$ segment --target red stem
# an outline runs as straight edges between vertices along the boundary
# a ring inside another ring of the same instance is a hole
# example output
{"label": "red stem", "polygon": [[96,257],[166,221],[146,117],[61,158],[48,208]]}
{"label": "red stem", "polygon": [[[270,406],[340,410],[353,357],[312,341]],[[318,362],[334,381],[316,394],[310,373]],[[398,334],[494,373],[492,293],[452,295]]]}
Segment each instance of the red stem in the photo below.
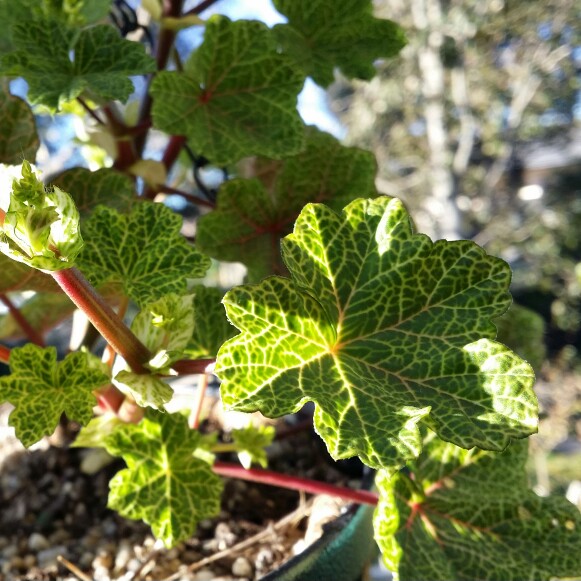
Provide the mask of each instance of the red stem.
{"label": "red stem", "polygon": [[246,469],[239,465],[216,461],[213,466],[213,471],[221,476],[240,479],[314,494],[325,494],[335,496],[360,504],[376,505],[378,501],[378,494],[363,490],[356,490],[346,487],[342,487],[303,478],[286,475],[267,470],[255,469]]}
{"label": "red stem", "polygon": [[89,283],[78,269],[72,268],[50,273],[55,280],[77,307],[83,311],[98,331],[117,353],[125,359],[133,372],[145,374],[150,372],[143,366],[151,357],[150,352],[129,329],[115,312],[102,298]]}
{"label": "red stem", "polygon": [[14,305],[7,295],[3,294],[0,294],[0,300],[8,309],[11,315],[24,332],[31,342],[41,347],[44,347],[44,339],[30,324],[23,315],[21,311]]}
{"label": "red stem", "polygon": [[[167,28],[162,28],[158,41],[156,53],[156,58],[157,70],[161,71],[165,69],[175,40],[176,32]],[[138,125],[151,118],[152,99],[150,93],[150,86],[154,77],[152,74],[149,78],[148,85],[142,102],[138,120]],[[163,2],[164,8],[163,13],[163,17],[172,17],[176,18],[181,15],[183,0],[166,0]],[[147,138],[147,134],[137,135],[134,141],[134,146],[138,155],[142,154],[145,144]]]}
{"label": "red stem", "polygon": [[3,345],[0,345],[0,362],[7,364],[9,364],[10,354],[11,350],[7,347]]}
{"label": "red stem", "polygon": [[211,208],[215,208],[215,204],[207,200],[201,198],[190,193],[171,187],[171,186],[164,185],[158,187],[156,193],[160,192],[178,195],[189,201],[194,204]]}
{"label": "red stem", "polygon": [[207,368],[215,363],[215,359],[199,359],[195,360],[180,360],[171,365],[172,369],[181,375],[198,374],[212,372],[212,370]]}

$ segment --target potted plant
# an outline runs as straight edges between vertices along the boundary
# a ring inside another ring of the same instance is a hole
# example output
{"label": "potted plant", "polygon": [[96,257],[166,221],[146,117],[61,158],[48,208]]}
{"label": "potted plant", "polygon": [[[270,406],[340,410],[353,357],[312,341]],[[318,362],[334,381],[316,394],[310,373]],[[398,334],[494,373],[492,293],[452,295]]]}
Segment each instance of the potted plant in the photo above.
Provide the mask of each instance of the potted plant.
{"label": "potted plant", "polygon": [[[371,0],[274,0],[287,22],[271,28],[257,21],[232,21],[222,15],[203,19],[211,0],[184,11],[181,0],[146,4],[155,23],[145,34],[154,56],[142,44],[122,36],[140,27],[125,2],[115,2],[116,28],[104,22],[110,2],[8,1],[2,4],[6,24],[0,74],[27,80],[29,104],[56,113],[79,106],[112,157],[112,167],[97,170],[67,169],[44,185],[30,163],[39,145],[29,105],[3,90],[0,117],[5,182],[1,194],[3,291],[37,290],[35,297],[17,309],[4,294],[12,316],[29,338],[26,346],[0,349],[11,373],[0,381],[0,399],[15,406],[9,421],[26,447],[54,431],[63,414],[82,425],[81,443],[96,440],[128,465],[111,480],[109,506],[128,518],[145,520],[168,548],[194,534],[199,522],[219,511],[223,475],[272,481],[312,492],[324,491],[323,485],[248,467],[262,461],[269,434],[258,429],[239,430],[231,447],[246,461],[246,467],[226,465],[216,457],[223,450],[215,438],[198,430],[204,393],[202,380],[191,420],[164,410],[173,393],[166,378],[186,374],[217,375],[225,408],[277,417],[298,412],[306,402],[314,402],[313,424],[335,461],[356,456],[376,473],[377,492],[331,490],[359,502],[376,504],[373,530],[386,563],[402,579],[547,579],[581,574],[581,517],[565,499],[536,497],[525,482],[526,438],[536,431],[538,416],[532,367],[496,339],[494,320],[510,307],[510,267],[469,241],[434,241],[416,232],[401,201],[381,195],[374,186],[375,163],[370,153],[340,145],[334,138],[302,123],[295,106],[306,76],[325,87],[332,81],[334,67],[351,77],[371,79],[376,59],[396,56],[406,39],[395,22],[373,18]],[[58,361],[55,347],[44,346],[44,332],[73,310],[81,310],[108,344],[101,360],[89,349],[77,349]],[[212,259],[245,263],[246,283],[223,293],[203,282]],[[178,195],[199,209],[193,244],[181,231],[182,219],[161,202],[162,194]],[[204,27],[203,43],[185,56],[174,49],[178,31],[191,26]],[[148,79],[138,110],[120,107],[133,91],[130,75]],[[206,186],[200,174],[208,165],[229,174],[216,191]],[[148,138],[156,133],[166,135],[160,162],[149,158]],[[118,413],[115,422],[92,417],[95,403]],[[36,325],[27,319],[40,311],[47,315]],[[181,169],[193,164],[193,183]]]}

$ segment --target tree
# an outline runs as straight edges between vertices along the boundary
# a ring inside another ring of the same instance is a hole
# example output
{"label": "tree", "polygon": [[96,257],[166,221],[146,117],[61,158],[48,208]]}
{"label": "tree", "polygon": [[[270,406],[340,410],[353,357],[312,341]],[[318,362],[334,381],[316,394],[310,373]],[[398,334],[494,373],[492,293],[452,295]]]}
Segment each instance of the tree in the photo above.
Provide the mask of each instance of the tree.
{"label": "tree", "polygon": [[426,0],[407,2],[385,0],[378,4],[379,15],[389,14],[410,31],[410,43],[399,60],[386,63],[373,83],[361,86],[340,84],[334,91],[341,96],[336,105],[350,129],[349,142],[373,148],[382,169],[379,183],[386,192],[402,196],[415,210],[418,223],[436,235],[449,239],[473,235],[510,202],[501,179],[512,168],[517,172],[519,163],[516,146],[539,131],[538,117],[544,110],[556,103],[570,112],[574,97],[575,77],[569,57],[578,32],[571,25],[579,8],[578,2],[485,2]]}

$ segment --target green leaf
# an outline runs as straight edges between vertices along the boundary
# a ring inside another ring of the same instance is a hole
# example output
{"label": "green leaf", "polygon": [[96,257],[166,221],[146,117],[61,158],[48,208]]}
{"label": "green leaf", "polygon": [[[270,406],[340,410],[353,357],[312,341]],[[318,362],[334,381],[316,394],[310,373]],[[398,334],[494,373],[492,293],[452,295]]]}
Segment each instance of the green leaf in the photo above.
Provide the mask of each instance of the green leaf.
{"label": "green leaf", "polygon": [[96,22],[107,17],[111,6],[111,0],[43,0],[45,13],[58,17],[68,24],[80,26]]}
{"label": "green leaf", "polygon": [[19,164],[24,159],[35,159],[40,144],[33,113],[27,103],[23,100],[10,94],[7,83],[3,83],[0,92],[0,163],[7,164]]}
{"label": "green leaf", "polygon": [[106,412],[91,419],[87,425],[83,427],[70,447],[79,447],[94,448],[105,447],[105,439],[118,428],[125,424],[116,414],[110,412]]}
{"label": "green leaf", "polygon": [[[35,294],[20,305],[19,310],[28,323],[39,333],[43,333],[51,329],[71,315],[76,307],[65,293],[57,293],[43,292]],[[9,339],[14,340],[27,338],[19,324],[15,321],[10,313],[0,316],[0,339]],[[6,258],[0,255],[0,271],[4,273],[2,269],[2,261]],[[39,272],[32,269],[28,269],[32,272]],[[11,260],[10,264],[18,264]]]}
{"label": "green leaf", "polygon": [[344,147],[333,137],[309,126],[306,136],[306,147],[303,152],[280,163],[271,162],[270,168],[264,161],[260,162],[261,181],[236,179],[221,185],[217,209],[200,218],[197,235],[197,244],[200,249],[216,259],[242,262],[248,267],[248,280],[254,282],[270,274],[285,274],[286,270],[280,258],[280,239],[291,232],[292,226],[303,206],[309,202],[325,202],[332,208],[338,210],[357,197],[375,197],[377,193],[374,183],[377,168],[374,156],[370,153],[356,148]]}
{"label": "green leaf", "polygon": [[68,192],[75,202],[82,219],[88,217],[98,204],[102,204],[122,212],[129,212],[136,200],[135,190],[132,179],[126,175],[111,169],[105,168],[93,172],[84,168],[74,168],[65,171],[53,179],[51,183]]}
{"label": "green leaf", "polygon": [[380,498],[375,517],[376,537],[387,565],[401,581],[415,581],[419,579],[436,579],[440,581],[480,580],[501,581],[547,581],[551,579],[581,575],[579,548],[581,541],[581,515],[576,507],[561,497],[540,498],[528,488],[526,472],[527,442],[515,441],[503,453],[493,453],[475,449],[467,451],[431,436],[417,462],[411,469],[411,475],[400,473],[391,478],[383,472],[377,478]]}
{"label": "green leaf", "polygon": [[59,287],[51,276],[27,265],[16,261],[1,253],[0,254],[0,290],[1,293],[29,290],[55,293],[59,291]]}
{"label": "green leaf", "polygon": [[123,39],[116,29],[108,25],[98,25],[80,30],[68,27],[54,18],[44,17],[31,17],[13,27],[12,34],[15,51],[4,55],[0,61],[0,75],[23,77],[29,85],[28,100],[34,104],[42,104],[53,110],[57,110],[64,104],[83,94],[97,102],[117,99],[125,102],[133,91],[133,84],[128,76],[149,73],[156,71],[155,62],[146,52],[141,44]]}
{"label": "green leaf", "polygon": [[172,292],[180,294],[185,292],[188,278],[198,278],[203,276],[210,264],[210,260],[199,252],[180,235],[181,218],[163,205],[145,202],[136,205],[129,215],[123,215],[112,209],[101,206],[97,208],[83,227],[87,243],[79,259],[79,267],[95,286],[108,281],[120,286],[125,294],[142,306]]}
{"label": "green leaf", "polygon": [[145,306],[134,319],[131,326],[132,331],[154,356],[148,365],[155,370],[162,370],[167,368],[174,362],[183,357],[184,350],[191,338],[194,327],[194,314],[193,295],[179,295],[171,293]]}
{"label": "green leaf", "polygon": [[111,480],[108,506],[129,519],[142,519],[151,525],[153,534],[169,547],[190,537],[194,532],[199,521],[217,515],[220,509],[221,479],[213,473],[210,464],[193,456],[199,445],[200,434],[188,427],[186,418],[178,414],[173,415],[149,412],[139,425],[126,425],[115,430],[105,441],[107,452],[124,458],[128,467],[120,472]]}
{"label": "green leaf", "polygon": [[16,434],[24,446],[28,447],[40,440],[43,436],[52,434],[59,422],[62,413],[66,413],[68,418],[85,425],[91,418],[96,400],[91,392],[109,382],[109,377],[91,360],[95,357],[82,351],[69,354],[63,361],[57,363],[55,347],[42,348],[29,343],[25,347],[12,349],[10,357],[10,375],[0,378],[0,400],[9,402],[15,406],[15,410],[10,414],[9,424],[15,428]]}
{"label": "green leaf", "polygon": [[[131,329],[137,337],[154,356],[148,363],[149,368],[162,374],[168,374],[172,363],[184,357],[184,350],[192,335],[194,326],[194,315],[193,296],[170,293],[143,307],[132,322]],[[120,390],[131,395],[139,406],[160,409],[172,398],[173,390],[162,379],[154,375],[137,374],[127,370],[122,370],[115,376],[114,383]]]}
{"label": "green leaf", "polygon": [[231,21],[224,17],[213,16],[207,23],[203,45],[186,62],[184,72],[162,72],[157,75],[150,90],[154,100],[152,113],[155,127],[170,134],[185,135],[191,148],[217,165],[226,165],[247,156],[258,155],[279,158],[297,153],[303,146],[303,125],[296,108],[298,95],[304,82],[304,76],[295,68],[291,59],[279,53],[271,31],[262,23],[255,21]]}
{"label": "green leaf", "polygon": [[197,285],[192,289],[194,296],[193,300],[194,320],[193,332],[184,352],[191,359],[214,358],[223,343],[237,333],[236,328],[228,321],[224,307],[221,301],[224,293],[219,289],[212,287],[206,287]]}
{"label": "green leaf", "polygon": [[406,43],[404,31],[392,21],[373,18],[373,6],[371,0],[343,0],[339,2],[332,0],[273,0],[275,8],[288,18],[288,24],[277,25],[274,30],[285,51],[296,59],[307,75],[311,76],[316,83],[324,87],[328,86],[334,80],[333,71],[337,66],[346,76],[369,80],[376,74],[374,63],[377,59],[396,56]]}
{"label": "green leaf", "polygon": [[126,370],[121,370],[115,375],[114,384],[124,393],[132,396],[140,407],[151,407],[155,409],[162,409],[165,404],[169,402],[173,395],[173,391],[170,386],[163,381],[158,377],[153,375],[139,374]]}
{"label": "green leaf", "polygon": [[236,445],[238,457],[243,467],[249,469],[254,462],[265,468],[267,467],[268,461],[265,448],[272,443],[275,433],[275,428],[272,426],[262,426],[254,427],[251,423],[244,428],[232,430],[231,434],[234,444]]}
{"label": "green leaf", "polygon": [[29,162],[24,161],[22,165],[22,178],[13,180],[9,204],[0,233],[0,252],[14,260],[42,270],[55,271],[72,267],[83,243],[79,228],[79,214],[70,195],[56,187],[47,189],[39,179]]}
{"label": "green leaf", "polygon": [[401,465],[419,454],[422,444],[417,422],[427,422],[441,437],[467,448],[503,449],[512,438],[522,438],[534,432],[537,426],[537,403],[532,387],[534,376],[531,367],[502,345],[490,340],[497,334],[490,319],[501,314],[509,306],[510,269],[502,260],[488,256],[474,243],[467,241],[433,243],[426,235],[413,234],[408,214],[399,200],[384,197],[373,200],[355,200],[339,215],[323,205],[308,204],[299,217],[293,233],[282,240],[283,256],[293,279],[271,277],[256,285],[235,288],[223,298],[230,321],[243,332],[226,343],[218,354],[216,372],[222,381],[222,399],[226,407],[241,411],[259,410],[269,417],[296,412],[307,400],[315,401],[315,426],[335,459],[357,455],[370,466],[390,468]]}

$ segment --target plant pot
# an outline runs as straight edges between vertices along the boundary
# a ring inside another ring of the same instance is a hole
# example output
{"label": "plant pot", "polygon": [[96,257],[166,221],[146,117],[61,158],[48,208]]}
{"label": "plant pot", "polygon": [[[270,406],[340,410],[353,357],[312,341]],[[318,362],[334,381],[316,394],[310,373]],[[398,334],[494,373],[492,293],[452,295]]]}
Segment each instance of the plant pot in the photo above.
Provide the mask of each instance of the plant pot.
{"label": "plant pot", "polygon": [[366,566],[377,552],[377,547],[374,539],[372,522],[374,507],[370,505],[352,505],[347,512],[325,526],[323,535],[303,552],[292,558],[276,570],[263,577],[263,581],[302,581],[325,580],[356,581],[360,578]]}

